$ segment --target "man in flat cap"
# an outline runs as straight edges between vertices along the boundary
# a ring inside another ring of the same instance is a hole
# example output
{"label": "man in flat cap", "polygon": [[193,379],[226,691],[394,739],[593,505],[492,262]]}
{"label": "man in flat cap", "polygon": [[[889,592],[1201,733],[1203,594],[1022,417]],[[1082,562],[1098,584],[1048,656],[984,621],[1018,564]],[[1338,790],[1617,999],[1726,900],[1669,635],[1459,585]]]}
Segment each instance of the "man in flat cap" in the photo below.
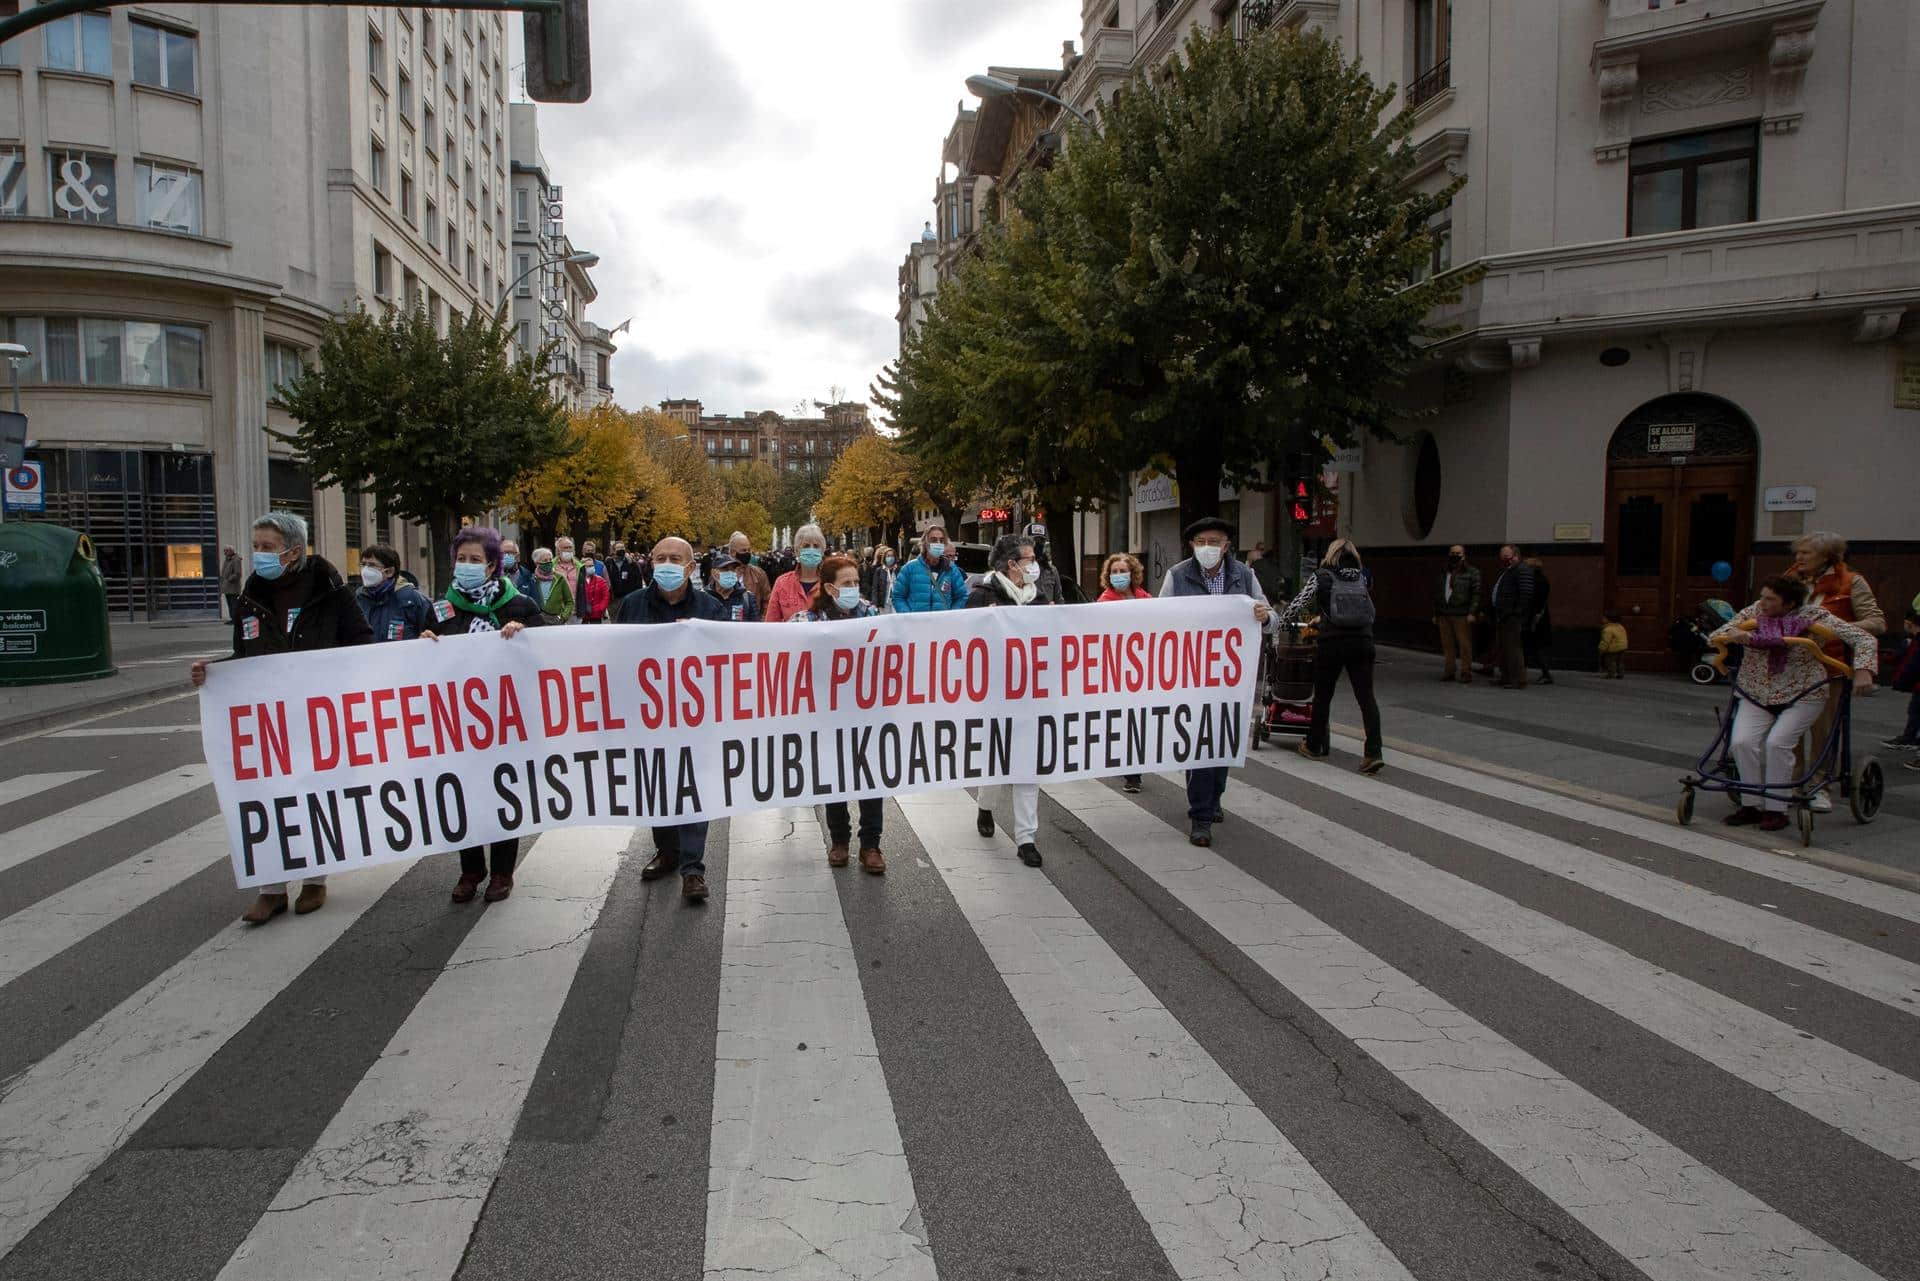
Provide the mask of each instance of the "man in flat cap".
{"label": "man in flat cap", "polygon": [[[1269,635],[1278,628],[1278,619],[1251,567],[1230,555],[1236,527],[1220,517],[1204,517],[1187,526],[1182,536],[1192,549],[1191,557],[1176,564],[1165,576],[1159,596],[1242,596],[1250,598],[1255,619]],[[1190,770],[1186,772],[1191,845],[1210,846],[1212,825],[1222,820],[1220,805],[1229,772],[1225,766]]]}

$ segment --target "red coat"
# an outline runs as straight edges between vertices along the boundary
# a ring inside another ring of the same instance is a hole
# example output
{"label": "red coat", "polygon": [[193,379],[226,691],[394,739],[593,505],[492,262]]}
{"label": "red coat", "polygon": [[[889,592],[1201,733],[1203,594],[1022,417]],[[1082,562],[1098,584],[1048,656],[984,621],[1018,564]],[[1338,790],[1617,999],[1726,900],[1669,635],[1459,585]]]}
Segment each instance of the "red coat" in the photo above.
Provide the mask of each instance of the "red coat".
{"label": "red coat", "polygon": [[797,569],[781,576],[775,583],[766,604],[764,614],[765,620],[771,622],[785,622],[809,609],[813,588],[802,583]]}
{"label": "red coat", "polygon": [[1129,593],[1125,595],[1118,593],[1109,587],[1097,598],[1097,602],[1155,599],[1151,593],[1137,587],[1131,588]]}

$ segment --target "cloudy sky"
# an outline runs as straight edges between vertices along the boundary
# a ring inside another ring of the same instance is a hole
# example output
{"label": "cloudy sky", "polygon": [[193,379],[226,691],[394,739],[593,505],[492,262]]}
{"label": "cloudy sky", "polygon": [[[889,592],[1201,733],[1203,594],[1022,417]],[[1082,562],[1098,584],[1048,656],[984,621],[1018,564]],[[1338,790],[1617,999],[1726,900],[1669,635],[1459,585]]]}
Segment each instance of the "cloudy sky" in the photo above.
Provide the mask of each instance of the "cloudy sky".
{"label": "cloudy sky", "polygon": [[635,409],[669,397],[700,397],[710,413],[793,408],[838,386],[862,400],[877,371],[897,352],[897,268],[930,213],[940,147],[969,74],[998,65],[1058,65],[1062,41],[1079,37],[1079,0],[733,0],[725,5],[673,0],[596,0],[592,9],[593,97],[585,106],[541,106],[542,149],[566,195],[566,227],[575,244],[601,254],[590,318],[610,328],[633,316],[612,369],[618,402]]}

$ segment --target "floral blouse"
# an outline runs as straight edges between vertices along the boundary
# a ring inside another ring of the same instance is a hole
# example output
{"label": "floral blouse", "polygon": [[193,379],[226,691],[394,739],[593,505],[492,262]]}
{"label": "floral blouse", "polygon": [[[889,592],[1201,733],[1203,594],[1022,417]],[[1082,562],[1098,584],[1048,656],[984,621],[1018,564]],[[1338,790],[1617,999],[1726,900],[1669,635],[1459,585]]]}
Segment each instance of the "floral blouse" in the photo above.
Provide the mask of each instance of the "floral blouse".
{"label": "floral blouse", "polygon": [[[1747,647],[1740,661],[1736,683],[1741,692],[1761,706],[1779,708],[1827,682],[1830,675],[1811,649],[1803,646],[1788,646],[1784,651]],[[1856,670],[1878,672],[1877,643],[1869,633],[1815,605],[1807,605],[1789,615],[1810,626],[1824,626],[1835,633],[1850,652],[1851,661]],[[1731,621],[1711,634],[1713,639],[1732,637],[1742,620],[1758,619],[1757,606],[1751,605],[1739,611]],[[1772,656],[1785,652],[1782,662],[1769,661]]]}

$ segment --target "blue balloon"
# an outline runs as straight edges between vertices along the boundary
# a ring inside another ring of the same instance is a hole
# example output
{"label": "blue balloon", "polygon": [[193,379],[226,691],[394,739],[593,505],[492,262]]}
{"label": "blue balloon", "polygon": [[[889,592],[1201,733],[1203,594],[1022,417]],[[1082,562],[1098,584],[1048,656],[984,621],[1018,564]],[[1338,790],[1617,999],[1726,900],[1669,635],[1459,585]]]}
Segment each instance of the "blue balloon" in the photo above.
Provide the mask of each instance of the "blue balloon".
{"label": "blue balloon", "polygon": [[1730,563],[1723,560],[1715,562],[1711,567],[1711,575],[1717,583],[1726,583],[1732,578],[1733,568]]}

